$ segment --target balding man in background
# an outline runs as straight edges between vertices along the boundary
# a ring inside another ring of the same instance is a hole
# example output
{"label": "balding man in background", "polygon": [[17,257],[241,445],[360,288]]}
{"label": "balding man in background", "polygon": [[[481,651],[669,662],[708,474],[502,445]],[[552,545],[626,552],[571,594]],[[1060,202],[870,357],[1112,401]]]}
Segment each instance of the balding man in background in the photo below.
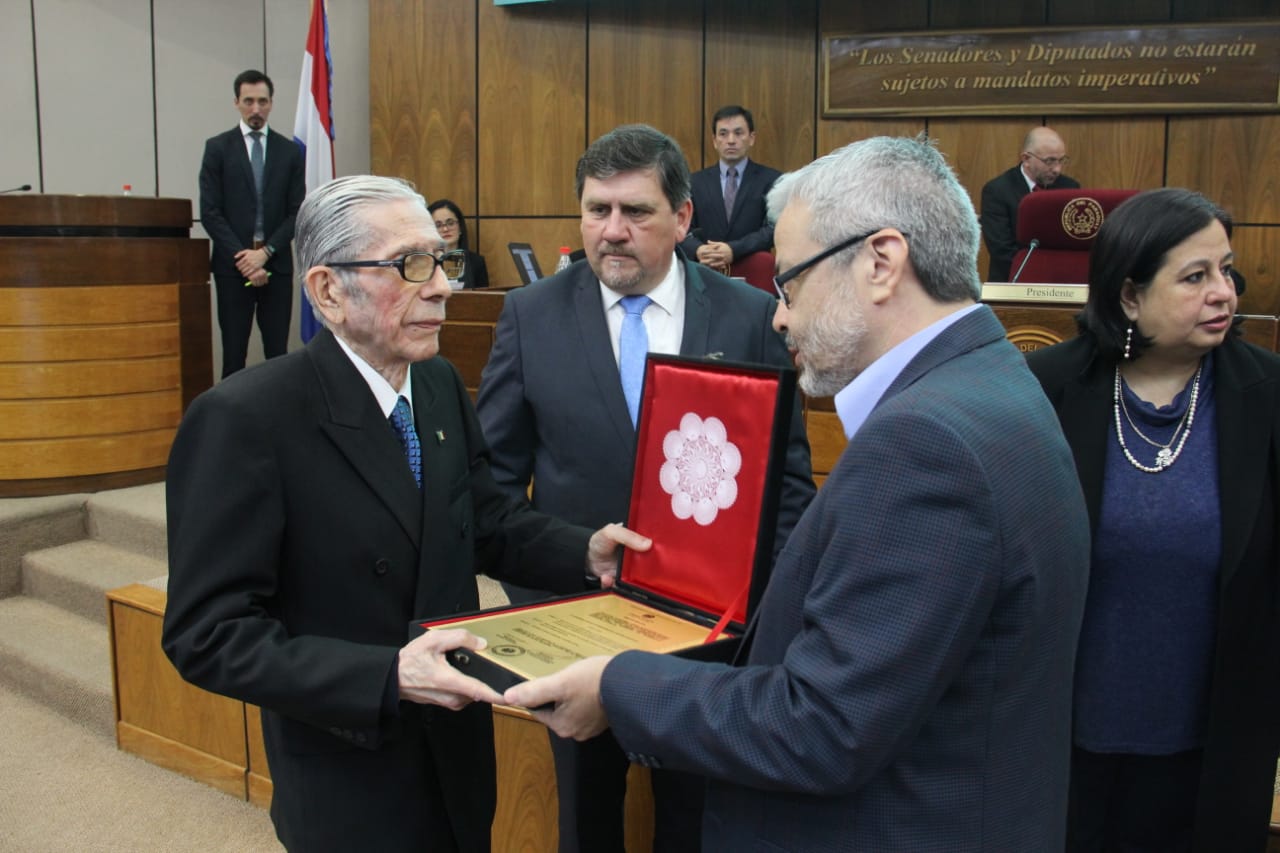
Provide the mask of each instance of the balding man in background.
{"label": "balding man in background", "polygon": [[985,184],[982,191],[980,218],[983,236],[990,258],[987,281],[1009,281],[1012,260],[1019,247],[1016,240],[1017,209],[1023,197],[1036,189],[1077,189],[1081,184],[1061,172],[1069,163],[1065,142],[1049,126],[1034,127],[1025,137],[1018,164]]}

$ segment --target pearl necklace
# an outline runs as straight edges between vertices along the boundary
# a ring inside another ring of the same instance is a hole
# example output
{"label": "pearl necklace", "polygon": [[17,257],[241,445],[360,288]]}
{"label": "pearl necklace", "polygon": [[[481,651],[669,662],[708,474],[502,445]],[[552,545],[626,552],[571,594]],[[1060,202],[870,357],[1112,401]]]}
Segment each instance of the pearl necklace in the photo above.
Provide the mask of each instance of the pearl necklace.
{"label": "pearl necklace", "polygon": [[[1193,380],[1188,408],[1167,444],[1161,444],[1151,440],[1140,432],[1130,416],[1123,398],[1121,376],[1119,366],[1116,367],[1113,396],[1114,419],[1117,438],[1120,446],[1127,460],[1137,469],[1147,473],[1158,474],[1172,465],[1180,455],[1190,435],[1196,411],[1203,363],[1197,369]],[[1135,458],[1125,443],[1121,421],[1121,410],[1138,436],[1151,445],[1160,448],[1157,453],[1154,467],[1143,465]],[[1177,440],[1177,449],[1170,449]]]}

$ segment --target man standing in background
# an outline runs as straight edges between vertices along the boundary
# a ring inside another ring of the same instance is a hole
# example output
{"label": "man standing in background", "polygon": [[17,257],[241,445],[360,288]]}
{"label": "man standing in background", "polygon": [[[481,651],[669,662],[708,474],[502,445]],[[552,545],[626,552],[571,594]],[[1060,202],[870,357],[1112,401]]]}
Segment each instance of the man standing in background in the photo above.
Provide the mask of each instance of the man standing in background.
{"label": "man standing in background", "polygon": [[244,367],[255,309],[266,359],[285,354],[292,307],[292,242],[295,217],[305,194],[304,160],[295,142],[267,127],[274,90],[272,80],[260,71],[246,69],[234,79],[235,103],[241,117],[239,126],[207,140],[199,177],[201,221],[213,244],[211,266],[214,278],[223,356],[222,378]]}
{"label": "man standing in background", "polygon": [[718,163],[692,175],[693,212],[688,234],[680,244],[687,256],[728,276],[732,262],[755,252],[772,250],[774,226],[768,221],[765,202],[766,194],[780,174],[777,170],[750,161],[748,155],[755,141],[754,120],[750,111],[737,104],[719,108],[712,120],[713,142],[720,159]]}
{"label": "man standing in background", "polygon": [[1070,163],[1065,144],[1056,131],[1044,126],[1033,128],[1024,139],[1023,148],[1018,164],[985,184],[982,191],[980,218],[983,236],[990,258],[987,281],[1009,281],[1012,261],[1019,247],[1016,240],[1017,209],[1023,197],[1036,189],[1064,189],[1079,188],[1079,182],[1062,174],[1062,170]]}

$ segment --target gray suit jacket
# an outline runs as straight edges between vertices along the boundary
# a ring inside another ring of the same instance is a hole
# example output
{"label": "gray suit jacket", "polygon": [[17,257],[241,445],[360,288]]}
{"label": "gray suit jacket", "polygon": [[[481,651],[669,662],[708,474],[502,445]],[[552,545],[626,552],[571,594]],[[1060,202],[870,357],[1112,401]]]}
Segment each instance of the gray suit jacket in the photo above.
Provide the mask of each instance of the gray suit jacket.
{"label": "gray suit jacket", "polygon": [[1088,520],[1073,461],[1051,407],[993,314],[985,306],[949,327],[906,367],[856,434],[781,553],[757,615],[749,660],[739,669],[631,651],[616,657],[603,674],[602,695],[616,739],[639,763],[697,772],[710,777],[702,842],[705,850],[886,851],[1050,851],[1062,849],[1065,828],[1072,674],[1089,558]]}
{"label": "gray suit jacket", "polygon": [[[476,409],[491,449],[493,477],[513,495],[523,495],[532,480],[534,506],[541,511],[593,528],[627,519],[636,434],[625,404],[596,276],[586,261],[580,261],[562,273],[509,293],[495,332],[495,343],[482,377]],[[769,325],[777,302],[762,292],[683,259],[686,276],[686,302],[681,354],[699,357],[717,353],[725,360],[777,365],[791,364],[782,339]],[[776,548],[780,548],[814,493],[808,445],[798,402],[794,409],[777,526]]]}

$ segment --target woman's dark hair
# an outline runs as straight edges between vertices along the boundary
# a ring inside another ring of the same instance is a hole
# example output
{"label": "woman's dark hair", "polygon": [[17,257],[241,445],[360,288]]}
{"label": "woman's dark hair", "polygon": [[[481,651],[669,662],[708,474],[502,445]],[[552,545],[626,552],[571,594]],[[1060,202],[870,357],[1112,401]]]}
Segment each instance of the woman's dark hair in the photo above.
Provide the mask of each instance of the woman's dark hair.
{"label": "woman's dark hair", "polygon": [[467,224],[459,206],[450,199],[439,199],[428,205],[428,212],[434,214],[438,209],[447,208],[459,222],[459,237],[458,248],[469,251]]}
{"label": "woman's dark hair", "polygon": [[[1129,320],[1123,311],[1121,296],[1124,285],[1130,281],[1138,293],[1146,290],[1161,267],[1169,251],[1216,220],[1221,223],[1229,237],[1233,231],[1230,215],[1199,193],[1180,188],[1164,188],[1139,193],[1120,204],[1105,219],[1097,235],[1089,260],[1089,293],[1086,306],[1077,319],[1081,332],[1092,336],[1101,357],[1116,362],[1123,357]],[[1137,358],[1152,341],[1135,330],[1131,343],[1131,358]]]}

